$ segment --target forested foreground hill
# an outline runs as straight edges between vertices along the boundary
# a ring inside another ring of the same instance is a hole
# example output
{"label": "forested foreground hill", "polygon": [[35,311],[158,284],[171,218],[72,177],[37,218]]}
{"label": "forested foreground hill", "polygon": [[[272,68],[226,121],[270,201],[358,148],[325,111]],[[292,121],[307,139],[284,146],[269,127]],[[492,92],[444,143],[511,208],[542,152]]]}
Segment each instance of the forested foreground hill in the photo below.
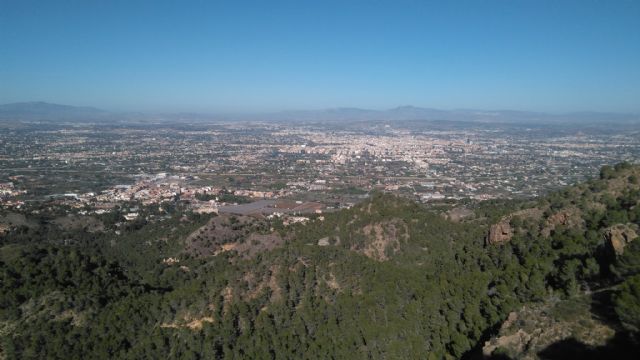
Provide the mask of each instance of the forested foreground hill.
{"label": "forested foreground hill", "polygon": [[[464,211],[428,207],[381,193],[350,209],[315,217],[311,222],[286,227],[279,221],[225,215],[209,218],[181,212],[178,206],[159,221],[139,221],[113,231],[117,219],[107,216],[82,220],[92,226],[72,226],[59,215],[39,208],[38,215],[6,213],[0,251],[0,356],[9,359],[73,358],[288,359],[444,359],[485,357],[560,358],[565,350],[579,349],[584,357],[613,353],[620,358],[634,358],[640,337],[640,239],[636,240],[640,218],[640,168],[625,164],[603,168],[599,179],[565,189],[544,198],[527,201],[466,203]],[[558,332],[535,331],[538,325]]]}

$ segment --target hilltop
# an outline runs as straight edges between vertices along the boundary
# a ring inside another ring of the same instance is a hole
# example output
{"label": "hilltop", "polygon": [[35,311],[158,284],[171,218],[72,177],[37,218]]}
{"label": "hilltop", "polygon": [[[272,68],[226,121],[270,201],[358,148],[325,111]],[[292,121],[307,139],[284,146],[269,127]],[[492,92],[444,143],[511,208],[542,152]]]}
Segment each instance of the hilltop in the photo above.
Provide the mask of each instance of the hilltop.
{"label": "hilltop", "polygon": [[[558,353],[565,346],[578,344],[583,354],[637,347],[640,241],[635,241],[640,217],[640,167],[624,163],[602,169],[599,178],[533,200],[480,202],[450,207],[430,207],[387,194],[375,193],[369,200],[338,212],[314,215],[308,223],[285,225],[281,220],[227,215],[199,215],[175,209],[155,222],[136,221],[118,228],[112,215],[73,222],[57,213],[1,214],[4,227],[0,251],[2,286],[0,329],[3,355],[8,358],[72,357],[113,358],[401,358],[469,358],[485,356],[534,358]],[[555,332],[535,332],[540,325]]]}

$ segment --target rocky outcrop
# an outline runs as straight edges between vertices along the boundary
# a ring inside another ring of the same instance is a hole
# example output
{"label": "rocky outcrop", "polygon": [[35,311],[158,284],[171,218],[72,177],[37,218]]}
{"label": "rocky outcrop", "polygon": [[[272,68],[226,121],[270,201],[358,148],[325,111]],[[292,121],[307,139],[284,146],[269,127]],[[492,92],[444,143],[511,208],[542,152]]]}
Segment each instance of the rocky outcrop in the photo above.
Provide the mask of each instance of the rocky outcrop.
{"label": "rocky outcrop", "polygon": [[638,237],[638,226],[634,224],[617,224],[605,230],[604,235],[605,244],[616,256],[620,256],[624,253],[624,249],[626,245]]}
{"label": "rocky outcrop", "polygon": [[252,233],[243,241],[239,241],[223,244],[217,254],[226,251],[235,251],[242,257],[246,259],[252,258],[260,253],[272,250],[284,244],[284,239],[276,232],[269,234]]}
{"label": "rocky outcrop", "polygon": [[361,233],[364,237],[364,241],[360,244],[356,243],[351,246],[351,250],[357,251],[370,258],[379,261],[384,261],[389,260],[389,257],[399,251],[402,243],[406,243],[409,239],[409,231],[407,225],[400,219],[394,218],[394,219],[368,224],[362,228]]}
{"label": "rocky outcrop", "polygon": [[545,303],[525,306],[517,312],[510,313],[507,319],[502,325],[498,334],[484,344],[482,351],[485,359],[500,354],[513,359],[536,360],[540,359],[539,353],[553,344],[566,339],[573,339],[587,346],[601,346],[614,336],[615,330],[605,323],[600,321],[590,313],[590,302],[588,298],[563,301],[553,301]]}
{"label": "rocky outcrop", "polygon": [[538,208],[534,207],[516,211],[504,217],[497,223],[491,226],[485,240],[485,245],[498,245],[506,243],[510,241],[514,234],[518,229],[519,225],[512,226],[514,220],[518,219],[520,223],[523,221],[539,221],[543,215],[543,211]]}
{"label": "rocky outcrop", "polygon": [[541,233],[545,237],[549,237],[556,228],[560,226],[564,226],[570,228],[580,228],[584,227],[584,220],[581,215],[581,211],[577,208],[573,207],[568,207],[553,214],[547,218],[545,226]]}
{"label": "rocky outcrop", "polygon": [[486,244],[491,245],[502,244],[510,241],[513,235],[513,230],[509,224],[508,220],[503,220],[496,224],[490,226],[489,232],[486,239]]}

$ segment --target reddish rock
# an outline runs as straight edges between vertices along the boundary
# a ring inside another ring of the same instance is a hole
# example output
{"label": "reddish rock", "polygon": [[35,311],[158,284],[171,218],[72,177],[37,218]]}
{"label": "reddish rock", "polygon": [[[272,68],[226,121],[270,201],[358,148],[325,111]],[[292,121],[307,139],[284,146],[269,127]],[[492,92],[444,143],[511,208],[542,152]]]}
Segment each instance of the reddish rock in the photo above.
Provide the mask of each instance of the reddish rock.
{"label": "reddish rock", "polygon": [[605,243],[612,251],[616,256],[621,256],[624,252],[624,247],[629,243],[638,237],[637,231],[638,229],[637,225],[631,224],[617,224],[605,230],[604,237]]}
{"label": "reddish rock", "polygon": [[542,231],[542,235],[545,237],[549,237],[554,230],[559,226],[565,226],[571,228],[584,228],[584,221],[581,215],[581,211],[574,207],[568,207],[557,212],[547,218],[545,227]]}
{"label": "reddish rock", "polygon": [[509,221],[504,220],[496,224],[490,226],[489,232],[487,236],[486,243],[489,245],[502,244],[510,241],[513,235],[513,230],[509,224]]}

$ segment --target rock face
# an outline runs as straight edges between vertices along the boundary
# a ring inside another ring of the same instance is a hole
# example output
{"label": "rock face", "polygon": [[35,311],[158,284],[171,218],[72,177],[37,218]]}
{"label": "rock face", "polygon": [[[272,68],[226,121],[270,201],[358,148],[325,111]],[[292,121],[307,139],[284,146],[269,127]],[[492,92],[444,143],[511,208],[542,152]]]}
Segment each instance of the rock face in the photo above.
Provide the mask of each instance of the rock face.
{"label": "rock face", "polygon": [[547,218],[545,226],[541,233],[545,237],[549,237],[556,228],[560,226],[565,226],[571,228],[580,228],[584,226],[584,220],[582,219],[581,212],[578,208],[574,207],[568,207],[557,212]]}
{"label": "rock face", "polygon": [[638,226],[634,224],[617,224],[605,230],[604,237],[605,243],[610,250],[617,256],[623,255],[625,246],[632,241],[638,237]]}
{"label": "rock face", "polygon": [[502,325],[498,334],[485,343],[482,350],[484,358],[490,358],[498,354],[504,354],[507,358],[529,360],[538,360],[542,358],[539,354],[550,345],[566,339],[573,339],[587,346],[601,346],[614,336],[615,330],[605,323],[600,321],[590,313],[590,299],[579,299],[565,302],[558,301],[526,306],[516,312],[510,313],[507,319]]}
{"label": "rock face", "polygon": [[486,243],[489,245],[502,244],[510,241],[513,235],[513,230],[506,219],[496,224],[490,226],[489,232],[487,236]]}

